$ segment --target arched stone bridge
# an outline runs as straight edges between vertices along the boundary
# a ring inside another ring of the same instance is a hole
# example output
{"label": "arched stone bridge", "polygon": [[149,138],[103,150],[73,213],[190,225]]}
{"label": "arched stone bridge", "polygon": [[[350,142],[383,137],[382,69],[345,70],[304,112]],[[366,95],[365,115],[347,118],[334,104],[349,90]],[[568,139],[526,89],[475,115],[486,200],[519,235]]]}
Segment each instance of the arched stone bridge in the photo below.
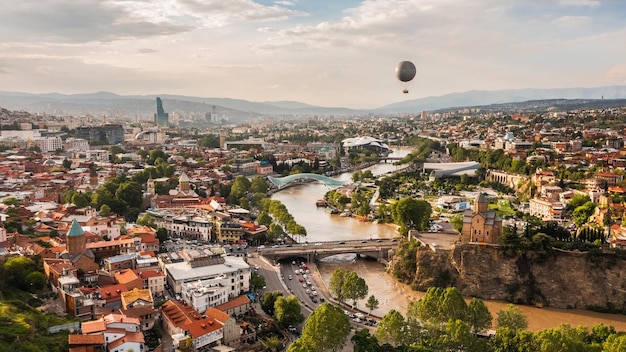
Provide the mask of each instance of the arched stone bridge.
{"label": "arched stone bridge", "polygon": [[386,261],[390,259],[390,250],[395,249],[398,243],[396,239],[378,239],[374,240],[362,240],[323,242],[319,242],[315,244],[297,244],[276,246],[257,250],[259,254],[275,262],[285,259],[292,258],[302,258],[307,262],[311,262],[331,256],[341,254],[354,253],[363,256],[367,256]]}
{"label": "arched stone bridge", "polygon": [[303,180],[316,180],[322,182],[328,186],[333,187],[338,187],[344,184],[344,181],[342,181],[335,179],[322,175],[310,173],[302,173],[298,174],[295,174],[279,178],[268,176],[269,181],[280,189],[292,184],[299,182]]}

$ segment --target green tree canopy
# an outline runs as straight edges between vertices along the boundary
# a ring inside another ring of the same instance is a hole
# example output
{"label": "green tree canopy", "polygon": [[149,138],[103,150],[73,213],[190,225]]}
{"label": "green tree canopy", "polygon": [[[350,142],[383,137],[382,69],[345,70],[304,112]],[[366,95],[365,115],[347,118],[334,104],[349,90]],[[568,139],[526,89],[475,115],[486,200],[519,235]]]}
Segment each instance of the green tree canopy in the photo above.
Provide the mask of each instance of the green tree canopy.
{"label": "green tree canopy", "polygon": [[279,296],[276,300],[274,306],[274,318],[278,324],[284,327],[291,325],[295,325],[300,323],[304,321],[304,317],[301,311],[301,307],[300,303],[298,299],[295,295],[291,295],[287,297]]}
{"label": "green tree canopy", "polygon": [[146,213],[138,218],[137,220],[137,224],[143,226],[148,226],[154,229],[156,229],[157,228],[154,217],[153,217],[149,214]]}
{"label": "green tree canopy", "polygon": [[473,333],[479,332],[490,328],[492,323],[493,318],[491,314],[486,306],[482,300],[476,298],[472,298],[469,303],[467,311],[468,313],[466,321],[472,329]]}
{"label": "green tree canopy", "polygon": [[399,312],[392,308],[381,320],[375,333],[376,337],[381,344],[389,344],[393,346],[398,346],[404,344],[406,341],[406,328],[407,324],[404,319],[404,318]]}
{"label": "green tree canopy", "polygon": [[305,345],[309,346],[311,351],[321,352],[326,351],[340,351],[345,344],[350,331],[350,326],[348,318],[340,308],[326,302],[315,309],[308,318],[302,331],[302,336],[298,339]]}
{"label": "green tree canopy", "polygon": [[283,295],[281,292],[277,291],[274,291],[270,292],[266,292],[262,297],[260,303],[261,303],[261,307],[263,311],[270,315],[274,315],[274,306],[276,301],[278,297],[282,297]]}
{"label": "green tree canopy", "polygon": [[497,324],[498,328],[505,327],[509,328],[514,332],[527,328],[528,324],[527,320],[525,316],[519,308],[512,304],[508,304],[505,308],[499,311],[497,317]]}
{"label": "green tree canopy", "polygon": [[373,295],[371,295],[365,304],[365,305],[369,310],[371,315],[371,312],[379,307],[379,300]]}
{"label": "green tree canopy", "polygon": [[333,272],[329,281],[329,290],[339,301],[343,302],[347,298],[343,290],[344,290],[343,284],[344,284],[346,276],[348,275],[349,271],[342,268],[336,268]]}
{"label": "green tree canopy", "polygon": [[342,287],[342,292],[346,299],[350,299],[353,303],[353,307],[356,306],[358,299],[364,299],[367,295],[368,291],[368,287],[364,279],[358,276],[357,272],[350,271],[344,280]]}
{"label": "green tree canopy", "polygon": [[407,233],[409,229],[423,230],[427,228],[432,211],[432,207],[427,201],[414,199],[409,197],[400,200],[392,206],[392,214],[395,224],[399,225],[403,234]]}

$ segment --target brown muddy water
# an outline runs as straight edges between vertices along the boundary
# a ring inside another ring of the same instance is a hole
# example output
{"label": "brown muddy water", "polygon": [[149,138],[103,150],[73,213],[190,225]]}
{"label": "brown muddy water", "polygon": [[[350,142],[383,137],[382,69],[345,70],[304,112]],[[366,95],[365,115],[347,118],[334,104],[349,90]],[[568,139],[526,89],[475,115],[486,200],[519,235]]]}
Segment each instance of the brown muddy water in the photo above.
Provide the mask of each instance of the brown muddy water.
{"label": "brown muddy water", "polygon": [[[405,315],[409,301],[420,299],[424,293],[412,290],[406,285],[397,282],[385,272],[385,268],[382,264],[372,261],[354,260],[354,255],[344,255],[327,258],[318,263],[318,269],[327,286],[332,272],[337,268],[341,267],[345,269],[355,271],[360,277],[364,278],[369,288],[368,297],[373,294],[380,302],[379,308],[373,311],[374,315],[381,317],[386,314],[389,310],[394,309]],[[556,327],[562,324],[568,324],[574,327],[581,326],[591,327],[601,323],[614,326],[617,331],[626,331],[626,315],[608,314],[575,309],[540,308],[529,306],[517,305],[525,314],[529,323],[528,329],[534,331]],[[485,300],[486,305],[494,318],[494,324],[498,312],[506,306],[509,302]],[[358,308],[367,312],[364,299],[357,303]]]}

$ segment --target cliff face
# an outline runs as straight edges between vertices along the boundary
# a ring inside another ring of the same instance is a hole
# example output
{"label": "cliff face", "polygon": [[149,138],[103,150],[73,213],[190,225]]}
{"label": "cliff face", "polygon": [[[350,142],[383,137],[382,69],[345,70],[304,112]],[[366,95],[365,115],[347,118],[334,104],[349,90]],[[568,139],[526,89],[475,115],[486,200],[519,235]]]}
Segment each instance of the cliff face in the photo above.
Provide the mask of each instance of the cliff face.
{"label": "cliff face", "polygon": [[497,247],[470,245],[457,246],[453,251],[442,251],[434,252],[427,248],[420,248],[416,255],[417,268],[415,276],[409,284],[416,290],[425,291],[431,286],[455,286],[466,296],[509,301],[517,303],[538,305],[562,308],[578,308],[582,309],[599,308],[614,310],[626,309],[626,261],[612,257],[596,256],[579,253],[568,253],[555,251],[543,258],[531,252],[518,257],[508,258],[499,255]]}

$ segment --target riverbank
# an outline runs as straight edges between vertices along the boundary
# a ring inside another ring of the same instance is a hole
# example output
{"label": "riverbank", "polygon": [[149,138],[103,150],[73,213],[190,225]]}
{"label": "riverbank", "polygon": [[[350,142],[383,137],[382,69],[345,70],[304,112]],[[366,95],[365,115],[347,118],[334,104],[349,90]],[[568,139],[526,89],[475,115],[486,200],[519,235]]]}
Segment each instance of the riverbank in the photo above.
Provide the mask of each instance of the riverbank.
{"label": "riverbank", "polygon": [[[380,304],[379,308],[373,311],[374,315],[383,317],[389,310],[394,309],[406,315],[408,305],[411,300],[417,300],[423,297],[424,292],[414,291],[408,286],[398,282],[386,273],[383,265],[373,261],[359,260],[346,256],[320,262],[317,267],[320,273],[321,278],[325,285],[329,284],[330,277],[335,269],[340,267],[349,270],[355,271],[360,277],[364,278],[369,287],[368,298],[371,294],[378,298]],[[583,326],[590,328],[597,324],[612,325],[619,331],[626,331],[626,315],[600,313],[577,309],[539,308],[531,306],[517,305],[527,317],[529,324],[528,329],[534,331],[557,327],[561,324],[568,324],[574,327]],[[495,321],[498,312],[506,306],[509,302],[489,300],[484,300]],[[366,306],[364,300],[358,302],[358,306],[362,309]]]}

